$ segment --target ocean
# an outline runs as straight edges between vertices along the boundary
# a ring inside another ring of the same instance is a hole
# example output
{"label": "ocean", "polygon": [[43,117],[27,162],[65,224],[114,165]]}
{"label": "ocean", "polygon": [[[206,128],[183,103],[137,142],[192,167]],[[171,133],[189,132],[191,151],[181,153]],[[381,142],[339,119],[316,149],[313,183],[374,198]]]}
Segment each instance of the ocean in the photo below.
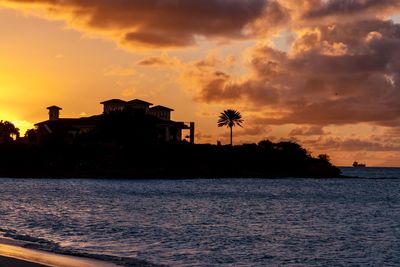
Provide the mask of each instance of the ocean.
{"label": "ocean", "polygon": [[400,168],[342,168],[343,174],[366,178],[326,179],[221,179],[187,180],[147,180],[23,179],[0,179],[0,236],[29,242],[31,247],[62,253],[81,255],[118,262],[130,266],[136,258],[158,264],[174,266],[400,266]]}

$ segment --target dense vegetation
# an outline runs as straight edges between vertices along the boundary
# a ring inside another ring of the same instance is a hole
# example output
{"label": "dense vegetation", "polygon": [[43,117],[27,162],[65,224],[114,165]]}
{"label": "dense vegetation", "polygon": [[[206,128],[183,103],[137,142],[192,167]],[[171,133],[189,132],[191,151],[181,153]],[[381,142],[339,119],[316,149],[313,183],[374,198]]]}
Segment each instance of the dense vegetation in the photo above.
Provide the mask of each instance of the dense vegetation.
{"label": "dense vegetation", "polygon": [[69,145],[47,146],[28,144],[0,144],[0,176],[5,177],[99,177],[122,178],[213,178],[236,177],[259,177],[263,178],[276,177],[340,177],[340,171],[329,163],[326,156],[312,157],[296,143],[284,142],[275,144],[268,141],[263,141],[258,144],[231,146],[177,144],[161,145],[149,147],[122,147],[114,145]]}
{"label": "dense vegetation", "polygon": [[[52,140],[42,143],[35,142],[34,132],[30,131],[25,137],[16,141],[8,140],[0,144],[0,177],[57,177],[128,178],[260,178],[291,177],[340,177],[340,170],[331,164],[327,155],[321,155],[315,159],[306,150],[296,143],[288,142],[273,143],[266,140],[259,143],[233,146],[201,145],[192,145],[185,142],[162,144],[153,144],[142,142],[124,142],[130,138],[107,139],[107,142],[93,142],[93,134],[76,139],[76,142],[68,143]],[[100,137],[104,135],[108,131],[100,131]],[[108,138],[116,133],[107,134]]]}

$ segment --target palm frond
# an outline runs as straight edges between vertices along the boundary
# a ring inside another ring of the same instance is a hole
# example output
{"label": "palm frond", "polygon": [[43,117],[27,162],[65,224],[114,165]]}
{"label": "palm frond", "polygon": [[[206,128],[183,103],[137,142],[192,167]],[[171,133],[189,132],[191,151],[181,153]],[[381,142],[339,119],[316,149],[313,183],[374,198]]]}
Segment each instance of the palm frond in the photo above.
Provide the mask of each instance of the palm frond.
{"label": "palm frond", "polygon": [[231,109],[227,109],[229,110],[226,110],[219,115],[218,126],[218,127],[222,127],[226,126],[231,128],[237,125],[241,127],[244,120],[243,121],[242,116],[239,111]]}

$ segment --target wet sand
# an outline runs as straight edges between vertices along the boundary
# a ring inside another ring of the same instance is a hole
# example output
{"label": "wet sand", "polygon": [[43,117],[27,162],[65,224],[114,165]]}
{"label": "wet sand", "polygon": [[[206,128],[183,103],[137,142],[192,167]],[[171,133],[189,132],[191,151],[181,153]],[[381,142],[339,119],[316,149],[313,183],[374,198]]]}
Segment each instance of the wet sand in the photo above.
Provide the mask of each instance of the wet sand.
{"label": "wet sand", "polygon": [[27,261],[17,259],[8,257],[0,256],[0,267],[46,267],[48,266],[44,265]]}
{"label": "wet sand", "polygon": [[115,267],[119,265],[91,259],[69,256],[56,254],[48,252],[30,249],[22,247],[20,243],[15,242],[11,240],[4,239],[0,239],[0,267],[44,267],[48,266],[59,267]]}

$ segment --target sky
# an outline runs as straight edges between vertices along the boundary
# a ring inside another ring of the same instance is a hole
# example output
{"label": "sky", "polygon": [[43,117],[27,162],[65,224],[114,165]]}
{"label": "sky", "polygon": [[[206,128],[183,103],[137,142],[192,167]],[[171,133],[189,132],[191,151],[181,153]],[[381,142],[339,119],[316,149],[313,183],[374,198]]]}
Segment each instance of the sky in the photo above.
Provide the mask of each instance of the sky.
{"label": "sky", "polygon": [[327,153],[338,166],[349,166],[356,160],[372,166],[400,166],[400,23],[400,0],[134,0],[0,0],[0,119],[12,121],[23,131],[32,127],[37,122],[47,119],[47,106],[56,105],[63,107],[61,117],[79,117],[102,113],[101,101],[113,98],[128,100],[137,98],[174,108],[173,119],[177,121],[196,121],[196,142],[203,143],[229,142],[229,130],[217,127],[218,114],[228,108],[239,109],[245,120],[244,127],[234,129],[234,143],[254,143],[262,140],[298,142],[315,155]]}

